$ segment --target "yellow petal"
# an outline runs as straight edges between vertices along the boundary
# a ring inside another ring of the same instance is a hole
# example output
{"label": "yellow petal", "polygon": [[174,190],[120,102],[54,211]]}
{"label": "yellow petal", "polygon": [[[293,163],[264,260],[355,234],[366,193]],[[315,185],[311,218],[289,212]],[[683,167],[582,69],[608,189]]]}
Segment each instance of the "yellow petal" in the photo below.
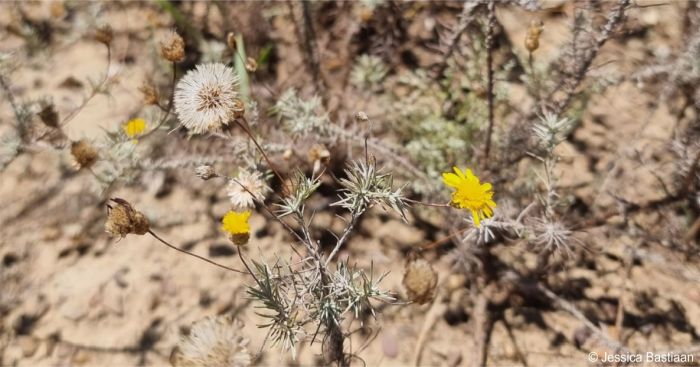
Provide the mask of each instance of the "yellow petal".
{"label": "yellow petal", "polygon": [[454,166],[453,169],[456,174],[459,178],[464,179],[466,178],[463,172],[458,167]]}
{"label": "yellow petal", "polygon": [[477,211],[473,210],[472,211],[472,215],[474,224],[477,228],[480,227],[480,219]]}
{"label": "yellow petal", "polygon": [[452,173],[443,173],[443,180],[446,185],[453,187],[458,187],[460,180],[458,176]]}

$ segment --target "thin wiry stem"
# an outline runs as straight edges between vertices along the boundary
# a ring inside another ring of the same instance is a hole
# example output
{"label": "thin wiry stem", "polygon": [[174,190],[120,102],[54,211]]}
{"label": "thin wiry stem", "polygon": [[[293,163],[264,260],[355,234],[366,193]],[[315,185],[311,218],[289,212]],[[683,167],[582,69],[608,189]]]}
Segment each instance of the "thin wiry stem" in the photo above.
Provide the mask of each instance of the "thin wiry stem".
{"label": "thin wiry stem", "polygon": [[[218,263],[204,257],[195,254],[172,245],[157,235],[156,233],[149,229],[148,233],[165,245],[175,250],[185,254],[189,255],[216,266],[230,271],[243,274],[248,274],[244,271],[238,270]],[[238,251],[240,254],[240,249]]]}
{"label": "thin wiry stem", "polygon": [[258,150],[261,154],[271,170],[273,171],[280,181],[284,188],[284,179],[282,176],[277,170],[268,157],[264,150],[260,145],[250,129],[247,121],[244,117],[240,119],[235,119],[236,124],[238,124],[245,132],[253,142]]}
{"label": "thin wiry stem", "polygon": [[22,117],[20,111],[13,94],[7,81],[1,74],[0,77],[0,85],[5,93],[8,101],[12,109],[14,114],[17,121],[18,127],[21,123]]}
{"label": "thin wiry stem", "polygon": [[349,237],[349,235],[352,231],[357,221],[364,211],[364,210],[358,211],[353,212],[350,222],[337,242],[336,245],[326,260],[324,266],[328,267],[328,265],[332,259],[337,253]]}
{"label": "thin wiry stem", "polygon": [[109,78],[109,72],[111,65],[111,49],[110,45],[106,45],[107,49],[107,64],[104,77],[98,85],[93,89],[91,93],[81,104],[64,118],[59,124],[59,126],[64,126],[74,118],[79,112],[83,110],[86,105],[101,91],[104,85],[108,82]]}
{"label": "thin wiry stem", "polygon": [[482,2],[478,1],[464,1],[463,8],[459,17],[459,21],[454,31],[450,34],[447,49],[443,55],[435,74],[435,78],[441,78],[447,66],[447,62],[457,49],[462,35],[474,19],[474,9]]}
{"label": "thin wiry stem", "polygon": [[488,162],[491,145],[491,139],[494,122],[494,95],[493,90],[494,86],[493,77],[493,36],[496,21],[495,16],[495,1],[491,0],[488,5],[488,20],[486,40],[487,54],[487,93],[488,115],[488,126],[486,140],[486,145],[484,155],[484,167],[488,166]]}
{"label": "thin wiry stem", "polygon": [[159,102],[157,105],[165,114],[161,119],[157,125],[148,132],[141,137],[141,139],[153,134],[155,132],[162,126],[170,115],[172,111],[173,106],[174,102],[174,95],[177,76],[177,67],[175,61],[172,64],[172,75],[171,86],[170,97],[167,108],[163,107]]}

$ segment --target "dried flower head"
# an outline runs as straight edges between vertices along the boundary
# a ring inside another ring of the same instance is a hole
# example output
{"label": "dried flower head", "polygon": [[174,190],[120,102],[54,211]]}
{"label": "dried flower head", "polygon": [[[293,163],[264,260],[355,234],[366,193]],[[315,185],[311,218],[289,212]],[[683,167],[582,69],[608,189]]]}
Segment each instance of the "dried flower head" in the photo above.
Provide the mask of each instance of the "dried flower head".
{"label": "dried flower head", "polygon": [[543,26],[543,22],[536,20],[532,20],[527,30],[525,41],[525,46],[528,51],[533,52],[538,49],[539,45],[539,39],[544,27]]}
{"label": "dried flower head", "polygon": [[113,31],[110,25],[106,24],[98,27],[95,31],[93,36],[95,40],[109,47],[113,39]]}
{"label": "dried flower head", "polygon": [[143,99],[143,103],[146,105],[157,105],[159,102],[159,95],[158,91],[153,84],[145,82],[139,87],[139,91],[142,93]]}
{"label": "dried flower head", "polygon": [[87,140],[81,140],[72,143],[71,148],[71,154],[73,158],[75,166],[79,169],[91,167],[97,160],[99,156],[97,149],[92,146]]}
{"label": "dried flower head", "polygon": [[129,234],[135,234],[142,235],[147,233],[150,228],[147,218],[140,212],[135,210],[126,200],[119,198],[113,198],[109,199],[115,204],[112,205],[108,204],[108,217],[105,226],[106,232],[113,236],[118,236],[122,238]]}
{"label": "dried flower head", "polygon": [[183,38],[174,31],[168,34],[160,43],[162,56],[169,61],[175,63],[183,61],[185,57],[185,44]]}
{"label": "dried flower head", "polygon": [[59,124],[59,118],[54,106],[52,102],[48,102],[43,104],[42,108],[39,112],[38,115],[43,123],[47,126],[53,128],[57,128]]}
{"label": "dried flower head", "polygon": [[492,199],[493,195],[492,186],[490,183],[481,184],[479,178],[474,175],[469,168],[465,172],[454,166],[454,173],[443,173],[443,180],[446,185],[457,190],[453,192],[451,201],[453,205],[459,208],[470,210],[472,215],[475,226],[479,228],[481,219],[491,217],[496,204]]}
{"label": "dried flower head", "polygon": [[191,70],[178,82],[174,96],[175,109],[181,123],[193,133],[198,134],[219,130],[223,125],[227,125],[232,118],[236,116],[240,107],[237,99],[239,78],[233,69],[220,63],[199,64],[195,70]]}
{"label": "dried flower head", "polygon": [[195,168],[195,175],[201,179],[206,181],[213,178],[218,177],[218,175],[212,166],[208,164],[204,164]]}
{"label": "dried flower head", "polygon": [[251,172],[242,170],[234,180],[230,180],[227,188],[227,192],[234,209],[239,210],[245,210],[255,207],[255,200],[263,201],[267,193],[271,191],[260,172]]}
{"label": "dried flower head", "polygon": [[177,347],[171,356],[171,364],[176,367],[243,367],[251,365],[251,357],[247,348],[248,340],[240,335],[242,324],[238,321],[232,321],[229,317],[223,316],[214,317],[210,316],[193,324],[188,335],[181,337]]}
{"label": "dried flower head", "polygon": [[409,299],[419,304],[423,304],[433,299],[438,279],[437,274],[429,262],[421,258],[414,258],[407,261],[405,265],[405,270],[403,280],[403,284],[406,290]]}
{"label": "dried flower head", "polygon": [[145,130],[147,125],[145,120],[141,118],[136,118],[130,120],[122,126],[124,133],[130,138],[135,138],[142,134]]}
{"label": "dried flower head", "polygon": [[321,144],[316,144],[309,149],[308,154],[308,158],[309,162],[313,164],[313,171],[318,172],[322,165],[327,165],[330,160],[330,152],[325,145]]}
{"label": "dried flower head", "polygon": [[229,211],[222,219],[222,225],[221,229],[226,233],[230,241],[238,246],[242,246],[248,243],[250,233],[250,228],[248,220],[251,215],[250,211],[239,212]]}

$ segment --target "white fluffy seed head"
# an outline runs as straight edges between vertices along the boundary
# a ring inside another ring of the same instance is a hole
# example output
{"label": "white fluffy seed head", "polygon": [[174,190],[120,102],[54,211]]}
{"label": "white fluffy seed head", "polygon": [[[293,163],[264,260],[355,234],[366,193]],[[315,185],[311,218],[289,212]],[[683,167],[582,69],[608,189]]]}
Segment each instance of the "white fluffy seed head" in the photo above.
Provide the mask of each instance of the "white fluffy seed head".
{"label": "white fluffy seed head", "polygon": [[218,131],[223,125],[227,125],[234,117],[238,108],[237,102],[239,77],[233,69],[220,63],[199,64],[194,70],[190,70],[177,84],[174,96],[175,110],[182,125],[186,127],[191,133],[196,134]]}
{"label": "white fluffy seed head", "polygon": [[250,209],[255,207],[254,200],[264,200],[267,193],[271,191],[267,185],[261,173],[256,171],[255,172],[241,171],[235,179],[235,181],[230,179],[227,189],[228,195],[235,210],[241,211]]}
{"label": "white fluffy seed head", "polygon": [[189,335],[181,338],[175,351],[171,357],[171,363],[176,367],[195,366],[200,367],[209,366],[242,367],[251,365],[251,358],[247,346],[248,340],[242,337],[239,333],[242,326],[239,321],[233,321],[227,317],[221,316],[217,317],[208,317],[197,322],[192,325]]}

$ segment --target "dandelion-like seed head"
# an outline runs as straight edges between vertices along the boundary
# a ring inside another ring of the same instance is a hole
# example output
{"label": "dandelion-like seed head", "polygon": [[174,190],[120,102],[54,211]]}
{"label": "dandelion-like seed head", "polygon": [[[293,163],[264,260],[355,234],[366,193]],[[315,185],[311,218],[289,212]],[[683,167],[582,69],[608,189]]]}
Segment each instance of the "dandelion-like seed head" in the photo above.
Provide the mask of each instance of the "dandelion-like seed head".
{"label": "dandelion-like seed head", "polygon": [[241,171],[235,179],[236,180],[230,180],[227,188],[227,192],[234,209],[239,210],[244,210],[254,208],[256,199],[262,201],[265,199],[266,194],[271,191],[260,172]]}
{"label": "dandelion-like seed head", "polygon": [[248,220],[251,215],[251,211],[238,212],[230,211],[222,218],[222,225],[221,229],[226,233],[230,241],[239,246],[247,244],[249,237],[250,228]]}
{"label": "dandelion-like seed head", "polygon": [[443,173],[443,180],[446,185],[455,189],[451,200],[452,204],[459,208],[471,211],[475,227],[479,227],[483,218],[490,218],[493,214],[493,209],[497,206],[493,199],[492,185],[489,183],[482,184],[477,176],[476,177],[470,169],[463,171],[454,166],[454,172]]}
{"label": "dandelion-like seed head", "polygon": [[211,366],[234,367],[243,367],[251,365],[251,357],[247,348],[248,340],[239,334],[242,324],[238,321],[233,321],[229,318],[224,316],[208,317],[193,324],[188,335],[181,338],[176,349],[171,357],[171,363],[176,367],[195,367]]}
{"label": "dandelion-like seed head", "polygon": [[195,69],[190,71],[178,82],[174,96],[175,110],[182,125],[195,134],[217,131],[235,117],[240,109],[239,101],[237,103],[239,78],[233,69],[220,63],[200,64]]}

